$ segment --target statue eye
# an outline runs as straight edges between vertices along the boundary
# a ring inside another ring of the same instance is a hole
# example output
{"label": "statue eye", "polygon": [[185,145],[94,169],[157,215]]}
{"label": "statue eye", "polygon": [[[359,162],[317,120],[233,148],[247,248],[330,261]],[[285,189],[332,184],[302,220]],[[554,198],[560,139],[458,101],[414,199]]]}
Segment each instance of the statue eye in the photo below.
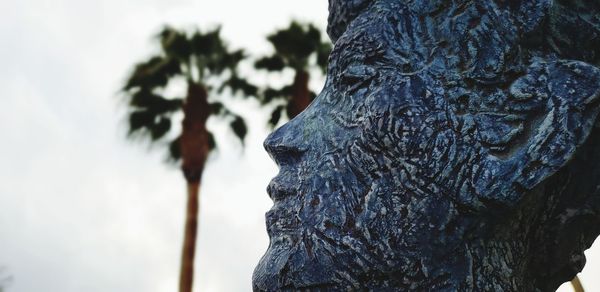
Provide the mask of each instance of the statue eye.
{"label": "statue eye", "polygon": [[351,91],[355,90],[366,82],[371,80],[376,74],[375,69],[366,65],[362,64],[352,64],[345,67],[345,69],[340,73],[339,78],[340,82],[343,86],[347,86],[347,89]]}

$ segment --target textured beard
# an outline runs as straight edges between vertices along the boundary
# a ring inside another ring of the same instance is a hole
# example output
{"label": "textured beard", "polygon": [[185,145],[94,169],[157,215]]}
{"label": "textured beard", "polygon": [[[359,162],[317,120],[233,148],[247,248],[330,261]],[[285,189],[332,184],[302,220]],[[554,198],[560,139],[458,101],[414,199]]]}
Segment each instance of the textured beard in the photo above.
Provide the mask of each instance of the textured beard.
{"label": "textured beard", "polygon": [[410,256],[397,254],[395,244],[403,241],[396,237],[404,235],[400,233],[390,233],[388,224],[399,225],[407,210],[397,205],[404,203],[398,199],[398,192],[389,188],[394,185],[389,176],[381,177],[375,175],[380,169],[374,156],[360,143],[354,143],[340,150],[305,158],[295,171],[282,170],[274,180],[284,184],[298,186],[288,196],[275,202],[274,207],[267,214],[267,227],[270,237],[269,248],[254,271],[253,286],[255,291],[264,291],[268,289],[285,290],[308,289],[349,290],[397,286],[389,280],[401,274],[412,278],[411,272],[394,271],[395,267],[414,267]]}
{"label": "textured beard", "polygon": [[[356,225],[356,218],[362,211],[361,199],[364,195],[366,188],[353,172],[347,160],[343,158],[341,151],[318,157],[308,157],[295,171],[283,172],[278,177],[286,177],[280,180],[297,186],[292,194],[275,203],[274,207],[267,215],[267,227],[270,237],[270,246],[256,268],[253,275],[254,289],[259,291],[274,287],[284,290],[305,288],[312,289],[344,289],[360,287],[358,271],[366,271],[367,267],[374,264],[366,258],[372,258],[365,236]],[[314,162],[318,167],[310,167]]]}
{"label": "textured beard", "polygon": [[[347,135],[355,140],[333,142],[326,139],[323,143],[327,145],[337,145],[336,149],[325,153],[306,153],[292,170],[282,167],[280,173],[274,180],[277,184],[297,186],[283,199],[276,200],[273,208],[267,215],[267,227],[271,240],[267,251],[254,271],[253,286],[255,291],[308,289],[317,290],[403,289],[408,290],[427,285],[429,281],[439,281],[448,277],[433,270],[439,263],[432,259],[444,259],[446,254],[455,248],[450,243],[460,236],[453,231],[442,234],[440,227],[454,224],[448,221],[457,212],[451,202],[441,193],[435,193],[425,188],[428,181],[415,177],[415,169],[422,166],[403,164],[400,159],[406,152],[383,149],[382,138],[376,136],[387,131],[373,131],[375,124],[382,125],[400,123],[410,124],[405,120],[397,119],[380,121],[376,118],[364,126],[364,130],[354,137],[355,131]],[[445,246],[438,246],[435,238],[446,238]],[[385,157],[391,153],[396,157]]]}

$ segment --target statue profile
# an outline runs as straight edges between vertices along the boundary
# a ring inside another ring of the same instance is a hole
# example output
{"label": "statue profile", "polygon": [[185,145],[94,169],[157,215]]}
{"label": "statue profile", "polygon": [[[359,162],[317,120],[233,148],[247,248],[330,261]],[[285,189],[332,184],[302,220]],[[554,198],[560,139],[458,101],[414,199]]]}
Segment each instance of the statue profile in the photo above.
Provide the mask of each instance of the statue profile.
{"label": "statue profile", "polygon": [[265,215],[271,244],[253,274],[253,289],[259,291],[551,291],[572,278],[585,264],[584,252],[600,233],[600,67],[600,1],[559,0],[480,0],[330,0],[329,35],[336,44],[330,58],[325,89],[305,111],[270,135],[263,144],[281,170],[267,188],[275,206]]}

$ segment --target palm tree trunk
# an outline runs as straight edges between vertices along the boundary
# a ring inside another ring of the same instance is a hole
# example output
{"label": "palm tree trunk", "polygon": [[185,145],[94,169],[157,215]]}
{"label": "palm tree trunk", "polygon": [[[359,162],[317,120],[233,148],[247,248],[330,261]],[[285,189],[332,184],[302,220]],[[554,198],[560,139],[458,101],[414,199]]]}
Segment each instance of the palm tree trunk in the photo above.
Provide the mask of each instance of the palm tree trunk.
{"label": "palm tree trunk", "polygon": [[196,244],[197,234],[199,203],[199,189],[200,185],[199,182],[187,182],[187,205],[185,226],[185,230],[181,262],[180,277],[180,283],[179,292],[191,292],[193,283],[195,248]]}
{"label": "palm tree trunk", "polygon": [[206,160],[210,149],[209,136],[205,126],[210,112],[209,106],[207,100],[207,93],[205,87],[190,82],[188,85],[188,95],[184,104],[184,118],[182,122],[182,132],[180,140],[180,146],[182,157],[182,168],[183,174],[187,182],[187,205],[184,239],[181,262],[179,292],[191,292],[192,288],[194,271],[194,261],[198,222],[199,190],[201,178]]}
{"label": "palm tree trunk", "polygon": [[575,276],[575,277],[572,281],[571,279],[571,283],[573,287],[575,292],[583,292],[585,291],[578,277],[579,276]]}
{"label": "palm tree trunk", "polygon": [[311,101],[309,87],[308,89],[309,76],[308,72],[301,70],[295,72],[296,73],[292,87],[292,99],[288,107],[288,116],[290,119],[294,117],[304,110],[309,105]]}

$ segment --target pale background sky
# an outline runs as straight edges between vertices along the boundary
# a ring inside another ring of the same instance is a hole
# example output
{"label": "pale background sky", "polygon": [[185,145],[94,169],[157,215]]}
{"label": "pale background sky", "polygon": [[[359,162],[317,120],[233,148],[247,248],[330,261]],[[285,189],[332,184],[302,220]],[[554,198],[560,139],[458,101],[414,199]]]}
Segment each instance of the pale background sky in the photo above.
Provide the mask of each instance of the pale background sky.
{"label": "pale background sky", "polygon": [[[270,47],[263,37],[275,28],[285,27],[292,17],[325,26],[327,15],[327,0],[225,0],[213,1],[191,0],[133,0],[127,1],[27,0],[0,2],[0,138],[3,142],[0,151],[0,279],[11,277],[6,290],[10,292],[146,291],[167,292],[176,290],[182,236],[185,192],[184,182],[178,170],[163,163],[163,148],[153,149],[125,140],[122,104],[116,94],[132,64],[145,58],[157,49],[150,38],[165,24],[181,27],[207,27],[223,23],[223,35],[233,47],[243,47],[256,54],[269,53]],[[272,205],[265,192],[266,184],[278,171],[260,146],[268,131],[264,126],[267,114],[259,110],[256,102],[234,103],[234,108],[249,120],[251,128],[245,150],[241,149],[231,134],[218,135],[221,150],[210,158],[203,180],[195,291],[250,291],[251,272],[268,244],[264,223],[264,214]],[[588,291],[600,291],[600,253],[600,243],[588,255],[589,262],[581,277]],[[219,130],[223,125],[214,121],[211,125]]]}

